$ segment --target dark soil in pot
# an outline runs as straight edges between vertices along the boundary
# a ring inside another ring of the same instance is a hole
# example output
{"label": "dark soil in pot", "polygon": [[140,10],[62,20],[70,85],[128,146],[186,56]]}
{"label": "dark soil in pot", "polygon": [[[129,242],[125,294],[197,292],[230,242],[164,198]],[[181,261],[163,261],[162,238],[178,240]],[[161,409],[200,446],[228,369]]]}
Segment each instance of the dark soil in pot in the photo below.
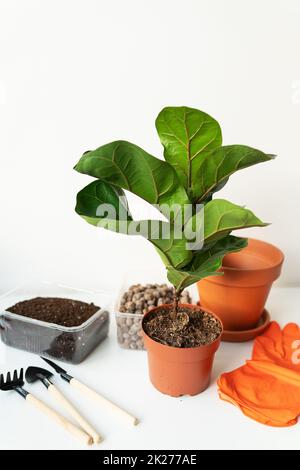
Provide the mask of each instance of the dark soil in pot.
{"label": "dark soil in pot", "polygon": [[192,310],[184,306],[178,308],[178,312],[176,315],[171,308],[162,308],[158,311],[150,312],[146,318],[144,324],[144,329],[148,336],[159,343],[170,346],[180,348],[189,348],[207,345],[213,342],[220,336],[222,329],[220,322],[215,317],[208,313],[201,310]]}
{"label": "dark soil in pot", "polygon": [[100,308],[92,303],[90,304],[76,300],[61,298],[38,297],[28,300],[22,301],[7,309],[9,312],[30,318],[67,327],[73,327],[81,325],[97,312]]}
{"label": "dark soil in pot", "polygon": [[214,355],[219,346],[223,327],[218,317],[211,310],[203,311],[198,305],[178,304],[178,314],[174,317],[174,306],[170,304],[155,308],[144,316],[142,323],[144,340],[147,351],[150,381],[160,392],[176,397],[183,395],[195,395],[206,389],[209,384]]}

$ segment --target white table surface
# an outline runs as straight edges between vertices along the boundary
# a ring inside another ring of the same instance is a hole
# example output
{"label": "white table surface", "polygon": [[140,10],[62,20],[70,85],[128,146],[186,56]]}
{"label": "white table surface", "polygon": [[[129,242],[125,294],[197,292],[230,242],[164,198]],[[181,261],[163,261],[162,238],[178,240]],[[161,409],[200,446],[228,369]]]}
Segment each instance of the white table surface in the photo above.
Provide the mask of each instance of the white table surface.
{"label": "white table surface", "polygon": [[[221,372],[231,370],[242,364],[251,354],[252,342],[235,344],[223,342],[216,355],[211,385],[206,391],[195,397],[172,398],[161,394],[153,388],[148,379],[146,356],[146,352],[121,350],[117,344],[115,323],[112,317],[110,335],[81,365],[73,366],[65,365],[68,372],[95,388],[139,417],[141,422],[137,427],[131,427],[83,397],[57,376],[55,382],[104,436],[104,442],[91,448],[108,450],[157,449],[298,449],[300,440],[300,425],[284,428],[274,428],[265,426],[246,417],[235,407],[219,399],[217,394],[216,380]],[[71,436],[33,408],[14,392],[0,394],[0,449],[85,449]],[[300,288],[273,288],[267,306],[273,319],[283,325],[290,321],[300,323]],[[10,348],[5,349],[0,371],[33,365],[46,366],[37,356]],[[27,387],[37,396],[58,409],[57,405],[40,382]]]}

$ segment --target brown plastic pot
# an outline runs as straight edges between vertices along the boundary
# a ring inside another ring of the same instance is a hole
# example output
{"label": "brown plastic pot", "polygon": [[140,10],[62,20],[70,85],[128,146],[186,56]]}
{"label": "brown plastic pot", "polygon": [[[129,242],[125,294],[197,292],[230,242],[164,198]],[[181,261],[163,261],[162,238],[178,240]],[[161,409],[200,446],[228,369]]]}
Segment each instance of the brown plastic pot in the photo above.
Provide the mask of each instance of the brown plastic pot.
{"label": "brown plastic pot", "polygon": [[225,256],[223,262],[221,270],[225,273],[221,276],[212,276],[204,279],[198,282],[198,287],[201,305],[205,309],[213,310],[220,318],[224,326],[224,330],[246,330],[256,327],[261,316],[273,282],[279,277],[284,259],[283,253],[275,246],[260,240],[252,239],[248,239],[248,246],[239,252],[230,254]]}
{"label": "brown plastic pot", "polygon": [[[144,317],[142,323],[143,337],[148,356],[149,373],[150,379],[155,388],[165,394],[176,397],[183,395],[195,395],[206,389],[209,385],[212,367],[215,353],[219,346],[222,332],[215,341],[208,345],[191,348],[180,348],[168,346],[155,341],[147,335],[144,329],[145,318],[151,313],[159,311],[160,309],[173,308],[173,305],[167,304],[155,308],[148,312]],[[181,306],[195,310],[202,310],[198,305],[181,304]],[[215,317],[220,323],[223,331],[222,323],[216,315],[205,309],[209,313]]]}

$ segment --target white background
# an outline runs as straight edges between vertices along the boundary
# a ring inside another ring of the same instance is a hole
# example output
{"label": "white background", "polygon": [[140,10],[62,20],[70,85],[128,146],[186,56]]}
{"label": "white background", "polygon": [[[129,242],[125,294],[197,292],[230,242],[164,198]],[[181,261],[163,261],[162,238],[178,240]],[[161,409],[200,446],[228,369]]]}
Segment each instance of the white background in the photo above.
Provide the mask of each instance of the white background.
{"label": "white background", "polygon": [[273,222],[271,227],[244,232],[277,244],[286,253],[286,263],[279,285],[300,285],[299,217],[299,196],[300,149],[299,138],[300,110],[300,2],[295,0],[58,0],[0,0],[0,191],[1,213],[0,248],[0,292],[35,274],[43,278],[81,285],[114,285],[130,265],[134,268],[163,269],[160,259],[147,241],[113,234],[89,226],[74,213],[75,195],[91,179],[72,170],[83,151],[95,148],[114,139],[126,139],[141,146],[154,155],[162,157],[162,150],[154,125],[155,116],[166,105],[186,105],[207,111],[221,123],[225,144],[243,143],[280,156],[276,160],[243,171],[233,176],[221,195],[236,203],[247,206],[265,221]]}

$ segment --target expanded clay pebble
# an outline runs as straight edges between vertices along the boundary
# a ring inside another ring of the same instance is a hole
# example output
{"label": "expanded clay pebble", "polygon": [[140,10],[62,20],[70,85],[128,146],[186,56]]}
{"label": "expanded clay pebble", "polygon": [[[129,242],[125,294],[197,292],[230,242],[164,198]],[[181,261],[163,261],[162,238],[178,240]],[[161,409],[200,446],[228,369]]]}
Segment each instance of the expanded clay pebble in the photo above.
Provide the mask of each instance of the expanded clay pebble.
{"label": "expanded clay pebble", "polygon": [[[124,348],[129,349],[140,350],[144,349],[144,345],[142,337],[142,321],[143,315],[153,308],[165,304],[173,303],[174,289],[166,284],[148,284],[144,285],[140,284],[133,285],[124,293],[120,302],[119,312],[124,313],[124,317],[122,314],[118,315],[116,320],[117,324],[117,335],[119,344]],[[180,303],[191,303],[191,298],[188,291],[184,291],[181,296]],[[137,316],[126,316],[126,312]]]}

